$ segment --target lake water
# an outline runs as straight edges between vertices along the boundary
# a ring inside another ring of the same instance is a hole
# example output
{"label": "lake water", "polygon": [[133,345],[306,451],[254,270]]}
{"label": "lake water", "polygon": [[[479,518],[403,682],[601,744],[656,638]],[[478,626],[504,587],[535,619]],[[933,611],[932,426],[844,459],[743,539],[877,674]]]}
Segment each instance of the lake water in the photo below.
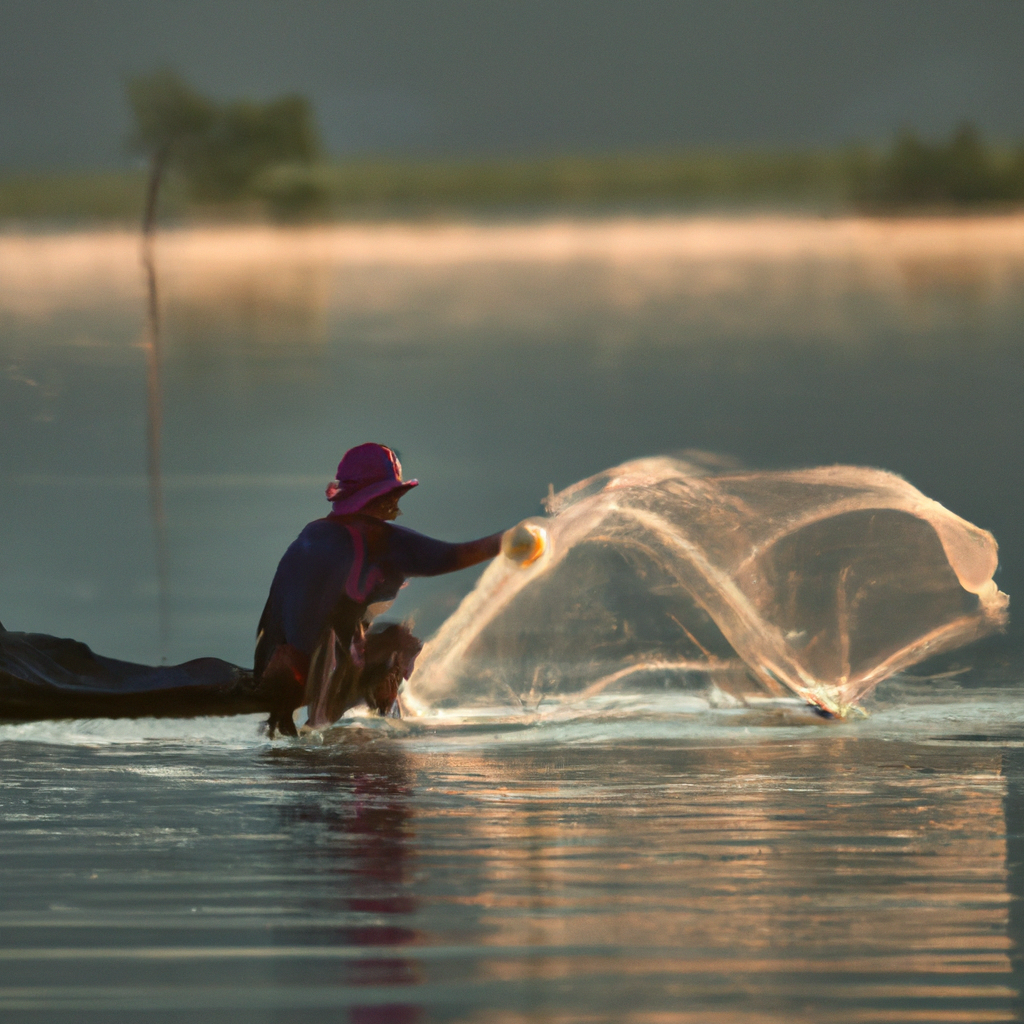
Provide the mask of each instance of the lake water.
{"label": "lake water", "polygon": [[[869,719],[829,724],[791,707],[709,712],[670,694],[645,694],[502,723],[353,720],[318,741],[267,741],[256,718],[0,725],[0,1008],[6,1020],[309,1020],[312,1013],[356,1021],[976,1021],[1024,1019],[1024,638],[1012,607],[1009,634],[941,664],[942,679],[897,678],[872,699]],[[1000,540],[1000,589],[1024,594],[1024,217],[945,221],[611,219],[510,224],[395,224],[284,231],[258,228],[169,231],[156,244],[163,316],[158,399],[151,401],[138,240],[129,234],[0,235],[0,619],[5,627],[78,637],[102,654],[156,663],[212,654],[249,665],[255,625],[278,557],[305,522],[327,511],[322,491],[344,449],[370,438],[392,445],[421,485],[403,501],[406,525],[450,540],[482,535],[536,513],[545,493],[637,455],[702,448],[763,468],[843,462],[889,468]],[[426,636],[450,614],[475,575],[412,582],[394,608]],[[160,406],[162,545],[152,515],[146,439]]]}

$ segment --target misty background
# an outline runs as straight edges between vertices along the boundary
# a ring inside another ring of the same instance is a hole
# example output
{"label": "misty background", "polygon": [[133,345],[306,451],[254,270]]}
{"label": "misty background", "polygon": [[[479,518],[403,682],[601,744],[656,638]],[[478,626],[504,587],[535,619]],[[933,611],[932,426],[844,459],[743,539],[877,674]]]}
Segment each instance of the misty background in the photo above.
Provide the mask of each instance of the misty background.
{"label": "misty background", "polygon": [[41,0],[33,5],[7,2],[0,7],[0,171],[113,169],[133,165],[125,143],[130,126],[124,79],[167,65],[215,99],[304,94],[312,103],[327,151],[334,155],[490,157],[736,146],[812,147],[884,142],[906,124],[927,136],[941,136],[966,119],[995,142],[1019,140],[1024,133],[1024,9],[1019,0],[860,0],[857,4],[808,0],[689,2],[682,0],[517,0],[495,4],[464,0],[276,3],[269,0],[189,0],[163,5],[117,0]]}

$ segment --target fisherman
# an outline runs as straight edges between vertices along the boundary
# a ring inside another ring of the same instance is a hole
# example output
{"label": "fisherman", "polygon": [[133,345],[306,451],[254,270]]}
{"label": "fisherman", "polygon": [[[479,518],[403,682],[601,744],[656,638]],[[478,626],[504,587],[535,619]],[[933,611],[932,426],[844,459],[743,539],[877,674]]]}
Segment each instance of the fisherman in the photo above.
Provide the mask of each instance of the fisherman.
{"label": "fisherman", "polygon": [[[292,712],[308,702],[310,725],[319,726],[335,721],[348,709],[363,701],[383,716],[393,706],[401,681],[409,677],[421,645],[404,624],[392,624],[383,629],[372,627],[373,618],[388,608],[409,576],[435,576],[466,568],[496,556],[502,548],[502,533],[463,543],[447,543],[392,524],[400,514],[398,500],[419,481],[403,481],[400,462],[391,448],[368,442],[347,451],[325,493],[333,508],[329,515],[308,524],[287,550],[279,563],[258,628],[254,672],[260,686],[274,704],[268,723],[269,732],[297,736]],[[543,538],[520,531],[505,542],[506,554],[523,565],[537,556]]]}

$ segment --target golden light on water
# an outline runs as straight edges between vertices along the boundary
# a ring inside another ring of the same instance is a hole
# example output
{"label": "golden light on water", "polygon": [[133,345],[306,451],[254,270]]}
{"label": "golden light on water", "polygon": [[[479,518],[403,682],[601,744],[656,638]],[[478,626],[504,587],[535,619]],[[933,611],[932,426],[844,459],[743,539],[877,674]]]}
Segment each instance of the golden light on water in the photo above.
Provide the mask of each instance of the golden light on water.
{"label": "golden light on water", "polygon": [[[842,313],[832,307],[853,289],[911,311],[924,295],[991,299],[1019,292],[1024,282],[1024,214],[986,217],[899,219],[835,218],[622,218],[497,224],[444,222],[357,224],[310,228],[208,227],[167,230],[157,238],[155,254],[170,317],[268,316],[285,307],[334,316],[367,316],[411,308],[427,319],[462,329],[495,317],[521,325],[529,334],[532,321],[548,325],[581,297],[622,313],[653,302],[694,301],[700,306],[682,319],[763,328],[765,318],[788,316],[786,294],[799,295],[805,322],[822,327],[841,325]],[[100,231],[50,235],[0,235],[0,317],[46,318],[61,310],[144,302],[138,237],[130,231]],[[808,291],[820,296],[818,307],[806,308]],[[288,317],[280,340],[296,337]],[[772,302],[761,302],[767,288]]]}
{"label": "golden light on water", "polygon": [[[468,848],[481,852],[485,878],[475,906],[489,932],[486,946],[532,948],[529,959],[495,958],[484,967],[485,977],[505,981],[572,978],[583,971],[672,976],[687,997],[727,986],[737,975],[762,981],[779,972],[802,976],[807,989],[841,998],[951,998],[985,989],[990,998],[1008,994],[1010,942],[1007,937],[1006,851],[999,758],[989,752],[949,751],[963,772],[954,791],[943,774],[908,773],[893,784],[886,773],[895,754],[879,746],[851,771],[853,748],[837,738],[833,744],[694,750],[659,775],[656,753],[622,769],[621,787],[596,804],[585,796],[588,758],[548,779],[523,772],[488,788],[498,759],[466,753],[452,760],[452,777],[473,788],[477,808],[460,808],[445,820]],[[600,862],[608,888],[595,897],[593,868]],[[941,1019],[979,1020],[977,1007]],[[911,988],[906,979],[917,972],[933,981]],[[911,1009],[906,1017],[894,1011],[886,1020],[915,1019]],[[598,937],[616,948],[594,949]]]}

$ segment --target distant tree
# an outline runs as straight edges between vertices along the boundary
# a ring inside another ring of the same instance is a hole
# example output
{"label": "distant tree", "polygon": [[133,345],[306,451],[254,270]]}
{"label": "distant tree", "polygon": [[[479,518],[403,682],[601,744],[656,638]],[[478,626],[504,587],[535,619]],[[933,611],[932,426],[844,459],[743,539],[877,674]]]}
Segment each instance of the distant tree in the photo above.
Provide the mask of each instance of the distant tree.
{"label": "distant tree", "polygon": [[126,82],[126,91],[135,119],[135,129],[131,140],[134,147],[150,153],[202,139],[210,130],[218,117],[217,107],[212,101],[193,90],[170,69],[162,69],[151,75],[132,78]]}
{"label": "distant tree", "polygon": [[150,163],[150,174],[143,228],[148,235],[153,227],[159,190],[167,166],[171,161],[186,163],[198,150],[202,149],[218,118],[217,105],[190,88],[170,69],[162,69],[151,75],[131,78],[125,84],[128,100],[135,118],[135,127],[130,140],[131,147],[148,155]]}
{"label": "distant tree", "polygon": [[1018,200],[1024,200],[1024,143],[1018,145],[1011,157],[1006,173],[1006,188],[1011,199]]}
{"label": "distant tree", "polygon": [[942,202],[944,198],[944,169],[942,155],[938,148],[926,144],[912,130],[905,130],[900,133],[887,160],[883,166],[882,198],[898,205]]}
{"label": "distant tree", "polygon": [[1024,197],[1020,172],[1014,163],[1006,164],[985,146],[977,129],[972,123],[965,122],[956,129],[947,142],[932,144],[922,141],[913,131],[905,130],[897,138],[890,152],[879,161],[873,174],[863,173],[855,184],[861,200],[870,204],[895,207],[932,206],[968,206],[1015,200]]}
{"label": "distant tree", "polygon": [[945,158],[948,194],[951,201],[958,204],[972,204],[997,200],[1003,198],[999,176],[991,155],[984,146],[977,128],[971,123],[964,123],[953,134],[944,154]]}
{"label": "distant tree", "polygon": [[230,201],[245,195],[260,174],[277,165],[309,165],[318,157],[320,148],[311,108],[307,100],[298,96],[288,96],[268,103],[236,102],[223,107],[204,140],[204,144],[184,154],[182,164],[196,198],[211,201]]}
{"label": "distant tree", "polygon": [[[267,180],[269,171],[279,167],[308,168],[321,154],[320,142],[311,106],[303,96],[287,96],[265,103],[238,101],[220,105],[192,89],[172,71],[164,69],[151,75],[132,78],[126,84],[127,95],[136,121],[131,140],[134,148],[149,155],[151,172],[145,221],[146,231],[152,230],[157,196],[166,167],[172,166],[183,176],[194,199],[206,202],[230,202],[256,194],[272,200],[258,184]],[[293,194],[314,203],[319,197],[314,188]]]}

